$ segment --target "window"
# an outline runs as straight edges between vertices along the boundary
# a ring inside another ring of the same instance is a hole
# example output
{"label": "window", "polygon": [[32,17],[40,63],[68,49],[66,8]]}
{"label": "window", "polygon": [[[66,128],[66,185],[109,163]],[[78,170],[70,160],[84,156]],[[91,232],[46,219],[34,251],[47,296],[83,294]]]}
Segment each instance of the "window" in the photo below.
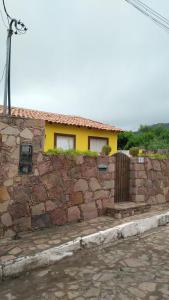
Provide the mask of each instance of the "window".
{"label": "window", "polygon": [[56,148],[61,148],[65,150],[74,149],[76,148],[76,137],[73,135],[59,134],[55,134],[54,137],[54,144]]}
{"label": "window", "polygon": [[89,150],[93,151],[97,151],[99,153],[101,152],[104,145],[108,145],[108,138],[94,137],[89,137],[89,144],[88,146]]}

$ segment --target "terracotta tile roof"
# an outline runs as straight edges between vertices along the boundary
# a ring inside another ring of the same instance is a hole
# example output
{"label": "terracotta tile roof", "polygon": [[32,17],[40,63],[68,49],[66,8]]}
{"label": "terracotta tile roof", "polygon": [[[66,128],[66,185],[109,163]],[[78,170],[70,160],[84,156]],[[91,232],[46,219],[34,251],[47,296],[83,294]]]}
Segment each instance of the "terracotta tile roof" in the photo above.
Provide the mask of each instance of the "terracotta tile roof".
{"label": "terracotta tile roof", "polygon": [[[12,115],[18,117],[28,118],[35,119],[39,119],[54,123],[61,124],[76,126],[91,128],[101,130],[114,131],[118,132],[123,131],[123,130],[110,125],[104,124],[100,122],[95,121],[78,116],[65,115],[53,113],[51,113],[35,110],[22,108],[12,107]],[[0,105],[0,114],[4,113],[3,112],[3,107],[4,106]]]}

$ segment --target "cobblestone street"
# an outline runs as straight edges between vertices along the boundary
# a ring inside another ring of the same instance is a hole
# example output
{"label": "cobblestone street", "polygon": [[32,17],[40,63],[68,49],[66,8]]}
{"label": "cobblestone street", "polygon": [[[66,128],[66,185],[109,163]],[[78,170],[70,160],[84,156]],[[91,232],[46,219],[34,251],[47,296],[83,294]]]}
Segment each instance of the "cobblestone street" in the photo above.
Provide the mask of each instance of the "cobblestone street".
{"label": "cobblestone street", "polygon": [[169,299],[169,225],[145,234],[140,237],[131,238],[123,241],[119,241],[115,243],[110,247],[103,249],[83,250],[72,257],[67,258],[55,265],[23,276],[17,279],[7,281],[0,284],[0,299],[3,300],[32,300],[39,299],[43,300],[64,299],[74,299],[78,300],[89,299],[103,299],[107,300],[112,299],[120,300],[145,299],[154,300]]}

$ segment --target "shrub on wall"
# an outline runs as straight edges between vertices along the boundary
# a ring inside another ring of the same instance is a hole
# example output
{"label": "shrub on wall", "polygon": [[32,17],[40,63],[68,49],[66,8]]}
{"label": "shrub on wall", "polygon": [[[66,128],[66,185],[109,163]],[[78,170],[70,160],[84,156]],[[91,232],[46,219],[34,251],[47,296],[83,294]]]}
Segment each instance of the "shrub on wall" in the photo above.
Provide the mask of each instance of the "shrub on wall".
{"label": "shrub on wall", "polygon": [[132,149],[131,147],[129,151],[130,155],[131,155],[135,157],[137,157],[139,153],[139,148],[137,147],[132,147]]}
{"label": "shrub on wall", "polygon": [[86,151],[72,150],[74,149],[65,150],[61,148],[57,148],[53,149],[49,149],[47,152],[48,155],[68,155],[75,156],[80,155],[93,157],[97,157],[98,155],[98,153],[97,152],[88,150]]}
{"label": "shrub on wall", "polygon": [[109,155],[112,149],[109,145],[104,145],[102,148],[102,154]]}

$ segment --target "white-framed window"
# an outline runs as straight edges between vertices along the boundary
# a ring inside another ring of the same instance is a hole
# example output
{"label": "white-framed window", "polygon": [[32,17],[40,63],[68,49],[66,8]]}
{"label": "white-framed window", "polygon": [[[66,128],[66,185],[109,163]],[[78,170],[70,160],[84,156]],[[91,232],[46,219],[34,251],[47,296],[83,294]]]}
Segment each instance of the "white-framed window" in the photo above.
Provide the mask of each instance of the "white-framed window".
{"label": "white-framed window", "polygon": [[54,138],[54,144],[56,148],[62,148],[64,150],[75,149],[76,147],[76,136],[74,135],[59,134],[55,133]]}
{"label": "white-framed window", "polygon": [[89,150],[98,152],[99,154],[102,150],[103,146],[108,145],[108,138],[96,137],[90,137],[89,135],[88,142],[89,145],[88,146]]}

